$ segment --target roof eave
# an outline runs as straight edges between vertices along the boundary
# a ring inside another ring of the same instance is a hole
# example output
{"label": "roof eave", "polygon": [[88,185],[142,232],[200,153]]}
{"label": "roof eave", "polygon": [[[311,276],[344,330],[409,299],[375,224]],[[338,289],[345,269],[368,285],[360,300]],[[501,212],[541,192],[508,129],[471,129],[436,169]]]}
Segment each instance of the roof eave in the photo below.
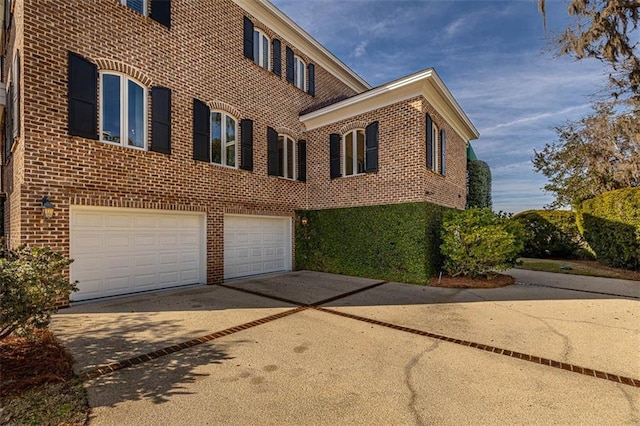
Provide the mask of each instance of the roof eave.
{"label": "roof eave", "polygon": [[232,0],[237,4],[288,41],[293,43],[295,47],[353,90],[358,93],[371,89],[369,84],[311,36],[290,18],[267,0]]}
{"label": "roof eave", "polygon": [[415,97],[422,96],[434,107],[465,141],[479,138],[479,133],[471,121],[464,112],[451,93],[434,70],[431,68],[383,85],[300,117],[301,121],[309,131],[323,126]]}

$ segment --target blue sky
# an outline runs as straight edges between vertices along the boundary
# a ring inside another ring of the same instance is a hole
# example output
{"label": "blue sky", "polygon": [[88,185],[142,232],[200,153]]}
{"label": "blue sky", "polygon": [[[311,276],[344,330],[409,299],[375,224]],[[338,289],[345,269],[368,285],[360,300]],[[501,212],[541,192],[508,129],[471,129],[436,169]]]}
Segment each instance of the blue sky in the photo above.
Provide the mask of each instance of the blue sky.
{"label": "blue sky", "polygon": [[531,161],[533,151],[556,139],[553,128],[570,120],[576,120],[589,112],[592,95],[600,93],[606,80],[605,70],[599,62],[592,60],[574,61],[569,58],[555,58],[550,49],[550,39],[570,23],[565,1],[547,0],[547,27],[546,32],[535,0],[493,1],[365,0],[270,0],[279,8],[374,87],[429,67],[434,67],[480,132],[480,138],[472,143],[477,156],[491,166],[493,177],[493,195],[494,209],[515,213],[532,208],[541,208],[553,200],[553,196],[541,190],[547,179],[534,171]]}

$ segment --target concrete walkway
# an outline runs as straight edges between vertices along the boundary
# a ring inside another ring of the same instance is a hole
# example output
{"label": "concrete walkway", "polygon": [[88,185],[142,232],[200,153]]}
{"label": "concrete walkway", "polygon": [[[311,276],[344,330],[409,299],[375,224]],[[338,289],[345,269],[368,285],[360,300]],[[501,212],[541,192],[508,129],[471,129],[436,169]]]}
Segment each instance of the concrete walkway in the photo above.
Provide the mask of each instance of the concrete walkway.
{"label": "concrete walkway", "polygon": [[92,410],[91,425],[314,424],[640,424],[640,302],[634,298],[609,295],[609,283],[588,287],[588,292],[547,286],[548,277],[528,278],[545,286],[515,285],[500,289],[474,290],[432,288],[304,271],[226,283],[225,286],[198,287],[79,305],[58,312],[51,327],[74,355],[76,371],[84,377]]}
{"label": "concrete walkway", "polygon": [[532,271],[520,269],[511,269],[505,272],[505,273],[515,277],[517,282],[558,288],[571,289],[583,291],[590,291],[595,293],[610,294],[640,299],[640,282],[638,281],[565,274],[545,272]]}

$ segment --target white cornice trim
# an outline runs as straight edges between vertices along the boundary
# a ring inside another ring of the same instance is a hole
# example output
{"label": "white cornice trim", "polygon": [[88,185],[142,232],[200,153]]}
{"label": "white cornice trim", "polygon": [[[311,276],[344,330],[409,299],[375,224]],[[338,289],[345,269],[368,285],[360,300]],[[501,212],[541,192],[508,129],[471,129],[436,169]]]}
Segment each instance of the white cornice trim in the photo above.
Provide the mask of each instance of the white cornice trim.
{"label": "white cornice trim", "polygon": [[371,88],[369,84],[329,51],[286,15],[267,0],[232,0],[239,6],[290,42],[298,49],[312,60],[359,94],[360,93]]}
{"label": "white cornice trim", "polygon": [[428,69],[394,81],[313,112],[301,116],[300,119],[308,131],[399,102],[420,96],[424,97],[443,117],[465,141],[479,138],[479,133],[469,118],[464,112],[451,93],[433,69]]}

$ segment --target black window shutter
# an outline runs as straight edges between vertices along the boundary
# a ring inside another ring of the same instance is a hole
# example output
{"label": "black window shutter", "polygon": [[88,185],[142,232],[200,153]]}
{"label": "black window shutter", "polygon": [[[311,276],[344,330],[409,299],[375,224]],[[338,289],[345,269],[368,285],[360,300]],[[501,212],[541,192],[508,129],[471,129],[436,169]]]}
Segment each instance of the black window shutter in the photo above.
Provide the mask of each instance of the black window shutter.
{"label": "black window shutter", "polygon": [[151,15],[150,17],[168,28],[172,27],[171,26],[171,0],[151,0]]}
{"label": "black window shutter", "polygon": [[440,174],[445,175],[446,173],[446,133],[444,129],[442,129],[440,133]]}
{"label": "black window shutter", "polygon": [[20,127],[21,129],[20,120],[21,119],[20,112],[20,68],[20,55],[18,50],[16,53],[16,58],[13,64],[16,67],[12,75],[16,77],[13,82],[13,92],[12,97],[6,101],[13,102],[13,118],[12,122],[13,132],[13,139],[20,137]]}
{"label": "black window shutter", "polygon": [[309,64],[308,67],[308,93],[313,96],[315,96],[315,68],[314,64]]}
{"label": "black window shutter", "polygon": [[292,50],[288,47],[286,47],[286,78],[288,82],[293,84],[295,79],[294,78],[295,71],[294,64],[294,54]]}
{"label": "black window shutter", "polygon": [[433,169],[433,142],[432,138],[433,128],[433,123],[431,118],[428,113],[426,116],[426,163],[428,169]]}
{"label": "black window shutter", "polygon": [[275,75],[281,76],[281,43],[279,39],[274,39],[272,43],[273,51],[272,70]]}
{"label": "black window shutter", "polygon": [[306,141],[301,139],[298,143],[298,180],[306,183],[307,173],[307,156]]}
{"label": "black window shutter", "polygon": [[253,171],[253,121],[249,119],[243,119],[240,124],[241,128],[241,158],[240,169],[249,171]]}
{"label": "black window shutter", "polygon": [[341,176],[340,169],[340,154],[341,136],[338,134],[330,134],[330,175],[331,179],[337,178]]}
{"label": "black window shutter", "polygon": [[244,17],[244,56],[249,59],[254,60],[254,51],[253,40],[254,26],[252,22],[248,17]]}
{"label": "black window shutter", "polygon": [[367,126],[365,130],[366,158],[365,156],[366,161],[365,170],[366,173],[374,172],[378,172],[378,157],[379,135],[379,125],[377,121]]}
{"label": "black window shutter", "polygon": [[[5,113],[5,118],[4,141],[4,157],[6,161],[10,155],[13,142],[12,115],[12,102],[7,102]],[[12,84],[10,84],[8,90],[7,94],[7,98],[10,99],[13,91]]]}
{"label": "black window shutter", "polygon": [[171,153],[171,89],[163,87],[153,87],[151,91],[152,101],[152,132],[151,151],[169,154]]}
{"label": "black window shutter", "polygon": [[201,161],[210,162],[210,145],[209,141],[210,137],[210,110],[208,106],[202,102],[194,98],[193,113],[193,159]]}
{"label": "black window shutter", "polygon": [[280,165],[278,159],[278,134],[273,128],[269,127],[267,129],[267,140],[268,162],[267,166],[268,170],[268,175],[276,176],[280,176]]}
{"label": "black window shutter", "polygon": [[97,85],[98,75],[97,66],[82,57],[69,51],[68,58],[68,134],[96,140],[98,139],[97,124]]}

